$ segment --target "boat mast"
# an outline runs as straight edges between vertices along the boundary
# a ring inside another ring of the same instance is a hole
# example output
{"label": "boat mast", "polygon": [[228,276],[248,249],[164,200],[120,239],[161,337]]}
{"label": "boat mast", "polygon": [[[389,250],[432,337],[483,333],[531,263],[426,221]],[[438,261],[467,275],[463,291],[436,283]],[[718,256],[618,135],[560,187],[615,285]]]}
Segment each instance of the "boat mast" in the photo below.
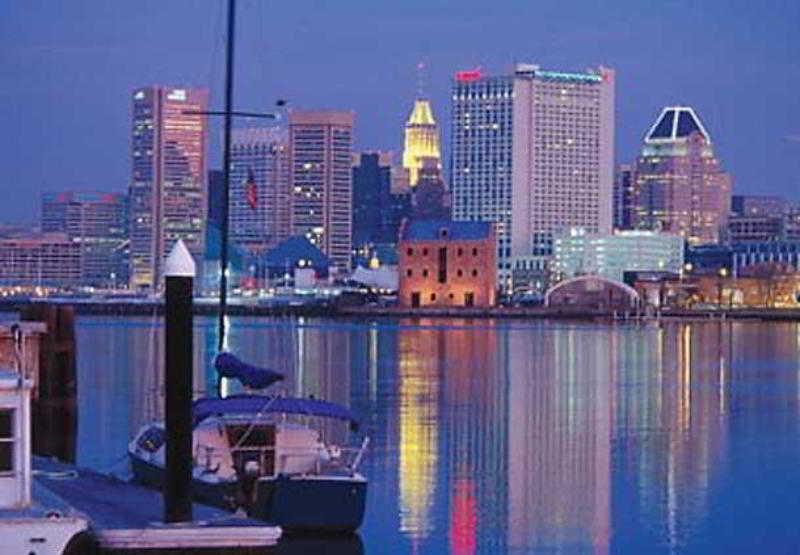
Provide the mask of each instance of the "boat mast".
{"label": "boat mast", "polygon": [[219,295],[220,299],[218,321],[218,352],[223,352],[225,345],[225,338],[226,330],[225,326],[227,293],[228,245],[229,220],[230,164],[233,90],[233,69],[235,14],[235,0],[228,0],[225,91],[223,173],[223,184],[222,217],[220,234],[221,238]]}

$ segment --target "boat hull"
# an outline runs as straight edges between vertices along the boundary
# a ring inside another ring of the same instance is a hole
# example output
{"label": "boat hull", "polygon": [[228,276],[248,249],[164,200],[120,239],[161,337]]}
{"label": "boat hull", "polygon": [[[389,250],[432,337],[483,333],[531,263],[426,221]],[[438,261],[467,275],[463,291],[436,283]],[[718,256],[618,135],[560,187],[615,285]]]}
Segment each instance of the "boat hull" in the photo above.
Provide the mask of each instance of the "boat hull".
{"label": "boat hull", "polygon": [[257,483],[257,500],[250,516],[279,524],[284,530],[302,532],[308,531],[333,533],[354,532],[362,524],[366,506],[367,480],[355,477],[280,476],[273,478],[261,478]]}
{"label": "boat hull", "polygon": [[[254,501],[249,516],[281,526],[285,531],[297,532],[346,533],[355,531],[362,524],[366,506],[367,481],[361,477],[339,476],[279,476],[274,478],[262,478],[257,481]],[[193,497],[196,501],[228,510],[234,510],[239,486],[236,482],[212,484],[195,478],[192,482]],[[130,458],[134,479],[137,483],[159,489],[163,487],[165,476],[165,469],[131,454]]]}

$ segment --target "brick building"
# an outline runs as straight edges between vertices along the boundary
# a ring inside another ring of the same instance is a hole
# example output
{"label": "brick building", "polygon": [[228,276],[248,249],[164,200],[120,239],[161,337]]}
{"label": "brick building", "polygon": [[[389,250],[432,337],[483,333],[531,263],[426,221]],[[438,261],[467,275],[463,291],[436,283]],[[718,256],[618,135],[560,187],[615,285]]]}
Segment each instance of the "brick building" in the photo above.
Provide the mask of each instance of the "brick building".
{"label": "brick building", "polygon": [[490,307],[495,303],[496,272],[495,237],[493,225],[488,222],[435,220],[405,222],[401,230],[399,247],[399,263],[400,285],[398,300],[401,307],[442,306]]}

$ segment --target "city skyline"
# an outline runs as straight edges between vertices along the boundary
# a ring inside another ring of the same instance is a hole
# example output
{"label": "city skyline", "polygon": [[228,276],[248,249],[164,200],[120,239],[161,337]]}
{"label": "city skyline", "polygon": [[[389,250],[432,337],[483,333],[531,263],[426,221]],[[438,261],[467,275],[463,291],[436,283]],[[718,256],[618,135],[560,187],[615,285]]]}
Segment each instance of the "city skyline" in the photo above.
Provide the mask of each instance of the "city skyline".
{"label": "city skyline", "polygon": [[[400,6],[365,14],[355,2],[336,11],[324,5],[305,10],[303,5],[270,10],[260,4],[243,2],[242,46],[238,49],[237,106],[264,109],[283,96],[296,108],[332,108],[356,111],[355,150],[400,150],[399,124],[405,119],[408,99],[413,97],[416,62],[425,59],[424,91],[441,117],[445,168],[450,160],[448,92],[454,71],[480,66],[487,73],[502,73],[518,59],[532,60],[545,68],[581,69],[602,63],[617,69],[617,118],[616,163],[632,160],[642,139],[642,131],[663,105],[677,103],[695,106],[714,133],[716,150],[736,182],[734,193],[769,192],[797,197],[800,156],[798,101],[791,92],[800,81],[800,72],[792,62],[798,43],[790,28],[800,11],[794,4],[748,16],[749,6],[699,11],[679,5],[662,7],[654,14],[636,5],[576,10],[543,3],[538,8],[517,4],[488,17],[483,6],[473,5],[470,18],[441,4],[422,11]],[[188,16],[180,1],[163,6],[145,2],[136,9],[92,3],[57,7],[26,2],[24,18],[19,6],[3,6],[0,21],[36,21],[37,25],[19,25],[1,31],[7,89],[0,113],[11,129],[0,145],[2,161],[9,170],[7,188],[17,200],[0,209],[0,221],[33,220],[39,193],[77,187],[121,191],[127,186],[127,95],[134,86],[154,82],[211,87],[211,106],[220,104],[222,58],[220,18],[223,6]],[[533,15],[556,23],[553,30],[522,34],[522,24]],[[403,32],[427,33],[417,46],[396,55]],[[218,122],[212,122],[209,150],[210,167],[219,165]],[[330,20],[349,23],[307,43],[292,33],[311,39],[319,26]],[[369,52],[360,47],[379,31],[388,38]],[[471,35],[481,19],[489,24],[486,34]],[[596,31],[596,21],[607,15],[605,31]],[[174,25],[182,15],[197,27]],[[280,22],[274,34],[266,21]],[[147,32],[138,34],[134,30],[146,22]],[[660,44],[666,39],[675,41],[670,49]],[[429,36],[432,26],[438,28],[435,40]],[[739,117],[744,107],[752,117]]]}

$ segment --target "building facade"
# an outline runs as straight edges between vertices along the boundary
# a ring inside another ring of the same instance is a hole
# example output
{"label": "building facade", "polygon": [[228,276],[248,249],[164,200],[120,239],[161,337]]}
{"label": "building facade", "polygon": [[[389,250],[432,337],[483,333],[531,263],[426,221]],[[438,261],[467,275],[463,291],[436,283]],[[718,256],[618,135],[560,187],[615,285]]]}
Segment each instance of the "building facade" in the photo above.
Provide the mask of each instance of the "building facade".
{"label": "building facade", "polygon": [[494,305],[496,282],[495,237],[492,224],[487,222],[456,222],[445,220],[420,220],[408,222],[402,227],[399,246],[399,286],[398,301],[401,306],[414,308],[427,306],[448,307],[488,307]]}
{"label": "building facade", "polygon": [[581,275],[594,275],[621,282],[626,272],[664,272],[678,274],[683,271],[684,259],[684,239],[680,236],[637,230],[633,231],[619,231],[612,234],[594,234],[580,228],[572,228],[569,232],[558,235],[554,240],[553,272],[557,280],[569,279]]}
{"label": "building facade", "polygon": [[640,156],[636,161],[634,180],[636,215],[635,227],[681,235],[691,244],[718,243],[724,239],[731,203],[731,177],[723,172],[714,153],[710,137],[694,110],[688,106],[665,107],[646,135]]}
{"label": "building facade", "polygon": [[786,214],[790,211],[791,206],[788,200],[782,197],[773,195],[732,195],[731,200],[731,212],[736,215],[743,216],[778,216]]}
{"label": "building facade", "polygon": [[614,186],[613,201],[613,228],[616,230],[623,230],[632,229],[635,216],[634,190],[632,177],[633,175],[632,166],[628,164],[621,164],[616,167]]}
{"label": "building facade", "polygon": [[424,98],[417,98],[405,126],[402,166],[407,175],[408,185],[413,188],[418,184],[420,171],[424,166],[432,167],[441,172],[441,158],[439,132],[429,100]]}
{"label": "building facade", "polygon": [[205,254],[205,228],[207,205],[206,191],[207,165],[206,147],[207,139],[207,119],[205,115],[190,112],[201,112],[207,110],[208,92],[204,89],[190,89],[156,86],[136,89],[133,93],[131,157],[132,173],[129,187],[130,283],[133,289],[157,290],[162,285],[163,261],[178,239],[182,239],[195,259],[201,261]]}
{"label": "building facade", "polygon": [[115,287],[128,284],[127,240],[128,234],[128,207],[127,198],[124,194],[92,191],[67,191],[55,193],[43,193],[41,200],[41,228],[44,233],[61,233],[80,246],[80,284],[99,287]]}
{"label": "building facade", "polygon": [[50,287],[67,288],[79,285],[81,281],[81,244],[70,239],[66,233],[45,233],[40,235],[21,238],[0,239],[0,286],[16,285],[26,287]]}
{"label": "building facade", "polygon": [[331,111],[290,111],[289,116],[289,138],[291,209],[291,226],[293,235],[303,235],[327,256],[337,271],[349,271],[352,245],[352,146],[353,112]]}
{"label": "building facade", "polygon": [[451,179],[452,213],[455,220],[489,221],[496,223],[498,275],[500,288],[509,289],[511,280],[511,260],[513,256],[547,255],[553,234],[569,227],[580,226],[594,233],[609,233],[612,227],[612,217],[615,73],[612,69],[601,68],[583,73],[545,71],[532,64],[518,64],[512,75],[485,78],[477,71],[457,72],[452,85],[452,172]]}
{"label": "building facade", "polygon": [[264,128],[243,128],[233,130],[231,140],[231,165],[229,211],[230,217],[229,236],[232,241],[249,251],[263,251],[288,238],[290,231],[290,204],[288,154],[288,137],[285,130],[277,127]]}
{"label": "building facade", "polygon": [[360,251],[378,243],[396,243],[398,229],[392,217],[392,203],[391,180],[392,161],[390,152],[366,152],[353,154],[352,233],[352,242],[354,251]]}

